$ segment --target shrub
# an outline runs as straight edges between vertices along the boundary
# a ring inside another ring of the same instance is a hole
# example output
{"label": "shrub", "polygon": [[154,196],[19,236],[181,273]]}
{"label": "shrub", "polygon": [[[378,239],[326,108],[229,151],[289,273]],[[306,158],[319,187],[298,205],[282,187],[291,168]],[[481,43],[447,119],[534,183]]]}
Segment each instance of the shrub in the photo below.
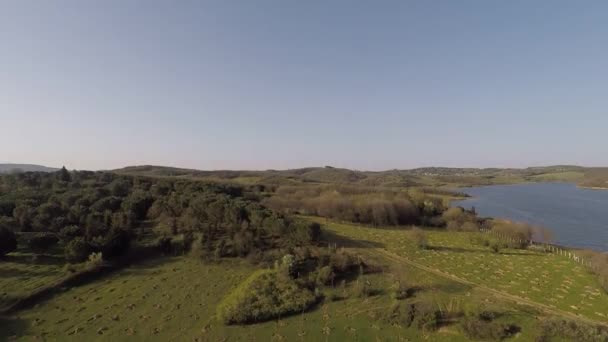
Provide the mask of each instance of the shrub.
{"label": "shrub", "polygon": [[461,225],[459,222],[455,221],[448,221],[446,227],[447,230],[452,231],[460,231],[461,229]]}
{"label": "shrub", "polygon": [[331,266],[335,273],[344,274],[355,270],[357,266],[360,266],[358,261],[352,255],[347,253],[343,250],[339,250],[334,252],[329,255],[328,265]]}
{"label": "shrub", "polygon": [[344,297],[337,293],[331,292],[330,294],[326,296],[326,299],[331,302],[334,302],[339,301],[344,299]]}
{"label": "shrub", "polygon": [[129,232],[123,229],[113,228],[104,236],[98,236],[91,240],[90,245],[92,250],[96,252],[101,252],[106,258],[114,258],[125,254],[129,250],[131,238]]}
{"label": "shrub", "polygon": [[66,260],[70,262],[81,262],[87,259],[91,251],[90,245],[81,237],[75,238],[67,244],[64,251]]}
{"label": "shrub", "polygon": [[491,250],[495,253],[499,253],[501,249],[502,245],[499,241],[492,241],[490,244],[490,246]]}
{"label": "shrub", "polygon": [[421,249],[425,249],[428,248],[428,240],[425,232],[422,230],[416,227],[415,227],[411,230],[410,235],[410,237],[417,247]]}
{"label": "shrub", "polygon": [[422,302],[415,303],[414,306],[415,313],[414,322],[416,324],[417,328],[426,331],[431,331],[437,329],[440,322],[441,316],[441,312],[437,309],[435,304],[430,301],[420,301]]}
{"label": "shrub", "polygon": [[304,311],[317,301],[317,297],[310,290],[301,287],[293,280],[277,276],[276,270],[258,270],[239,286],[218,305],[217,310],[218,317],[224,324],[239,324],[266,321],[275,318]]}
{"label": "shrub", "polygon": [[67,226],[61,229],[59,233],[59,239],[65,244],[66,244],[74,238],[82,235],[82,231],[81,231],[80,227],[76,226],[77,225],[73,225],[71,226]]}
{"label": "shrub", "polygon": [[520,223],[502,222],[498,222],[492,226],[492,231],[500,236],[505,238],[510,241],[509,247],[514,248],[524,249],[528,247],[534,231],[534,228],[528,224]]}
{"label": "shrub", "polygon": [[388,323],[392,324],[401,325],[407,327],[411,325],[415,317],[415,309],[414,305],[396,301],[391,306],[386,312],[385,319]]}
{"label": "shrub", "polygon": [[290,246],[298,246],[307,245],[319,239],[321,232],[321,226],[317,223],[313,222],[309,222],[302,220],[295,220],[289,223],[287,230],[282,234],[286,241]]}
{"label": "shrub", "polygon": [[103,256],[101,252],[97,252],[97,253],[94,252],[90,254],[86,263],[86,267],[90,269],[93,269],[102,265],[103,263]]}
{"label": "shrub", "polygon": [[479,231],[479,224],[473,221],[467,221],[469,222],[465,222],[460,226],[461,231],[470,232],[475,232]]}
{"label": "shrub", "polygon": [[400,281],[398,281],[393,285],[392,290],[392,295],[393,299],[398,300],[402,300],[407,298],[411,296],[413,291],[403,283]]}
{"label": "shrub", "polygon": [[177,255],[183,255],[187,254],[190,250],[195,240],[193,234],[179,234],[168,239],[169,243],[168,249],[170,254]]}
{"label": "shrub", "polygon": [[504,323],[495,322],[490,319],[484,318],[480,316],[475,316],[473,317],[465,317],[461,323],[462,330],[467,337],[473,340],[494,341],[498,341],[511,336],[518,332],[520,330],[517,326]]}
{"label": "shrub", "polygon": [[316,277],[315,281],[318,286],[322,286],[327,285],[334,282],[335,275],[332,269],[332,267],[328,266],[324,266],[319,269],[318,269],[316,273]]}
{"label": "shrub", "polygon": [[161,236],[159,237],[158,237],[154,243],[154,244],[158,250],[159,251],[164,254],[170,254],[171,252],[171,238],[166,236]]}
{"label": "shrub", "polygon": [[[210,254],[209,248],[206,242],[202,233],[195,236],[193,234],[193,239],[190,248],[190,255],[196,258],[204,259],[205,260],[210,258]],[[168,244],[163,253],[167,254],[171,253],[171,240],[173,239],[167,237]],[[186,247],[182,242],[179,247],[183,251]]]}
{"label": "shrub", "polygon": [[285,254],[281,259],[280,263],[278,263],[277,271],[283,276],[292,277],[295,275],[296,263],[295,256],[291,254]]}
{"label": "shrub", "polygon": [[564,340],[583,342],[602,342],[608,340],[608,329],[604,327],[585,324],[573,321],[569,321],[556,319],[547,319],[540,322],[539,327],[539,332],[536,338],[537,342],[552,341],[553,336]]}
{"label": "shrub", "polygon": [[355,283],[352,288],[352,293],[353,297],[362,298],[371,296],[376,292],[372,289],[370,281],[364,281],[360,279],[358,279]]}
{"label": "shrub", "polygon": [[443,219],[447,222],[456,222],[458,223],[463,221],[465,217],[465,212],[462,208],[458,207],[451,207],[453,208],[449,208],[445,211],[442,214]]}
{"label": "shrub", "polygon": [[17,240],[14,232],[6,227],[0,226],[0,257],[4,257],[8,253],[15,251],[17,247]]}

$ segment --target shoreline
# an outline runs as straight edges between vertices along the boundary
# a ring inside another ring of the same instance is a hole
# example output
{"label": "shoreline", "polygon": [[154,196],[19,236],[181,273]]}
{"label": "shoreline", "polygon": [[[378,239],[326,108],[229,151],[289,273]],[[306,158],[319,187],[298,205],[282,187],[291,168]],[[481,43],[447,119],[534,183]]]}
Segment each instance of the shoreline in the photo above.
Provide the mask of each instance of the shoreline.
{"label": "shoreline", "polygon": [[601,187],[587,186],[583,186],[577,185],[577,187],[582,189],[597,190],[608,190],[608,187]]}
{"label": "shoreline", "polygon": [[[600,248],[574,246],[555,241],[547,244],[560,249],[573,252],[577,251],[580,252],[588,252],[604,254],[608,254],[608,250]],[[586,189],[598,191],[608,191],[608,188],[598,187],[588,187],[580,186],[574,183],[564,182],[532,182],[528,183],[500,184],[497,185],[521,185],[539,183],[564,184],[565,183],[574,185],[580,189]],[[479,198],[478,196],[469,195],[469,197],[462,198],[460,197],[454,197],[448,200],[448,207],[465,207],[458,204]],[[505,217],[483,216],[485,217],[477,216],[482,219],[497,220],[505,220],[515,222],[526,222],[524,221],[516,221]],[[458,187],[453,190],[460,191],[469,188]],[[554,231],[549,227],[545,227],[552,231]],[[481,187],[485,187],[489,185],[478,186]]]}

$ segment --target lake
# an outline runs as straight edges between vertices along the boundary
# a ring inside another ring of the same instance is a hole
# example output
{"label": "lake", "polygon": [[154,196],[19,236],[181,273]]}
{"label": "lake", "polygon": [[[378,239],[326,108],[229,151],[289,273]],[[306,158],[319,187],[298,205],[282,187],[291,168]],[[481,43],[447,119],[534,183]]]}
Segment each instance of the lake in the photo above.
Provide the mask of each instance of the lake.
{"label": "lake", "polygon": [[608,190],[595,190],[580,188],[573,184],[555,183],[534,183],[528,184],[487,186],[458,189],[474,197],[468,199],[452,202],[452,206],[461,206],[469,209],[474,206],[480,217],[487,217],[504,218],[516,221],[523,221],[549,228],[554,232],[556,243],[565,246],[587,248],[603,251],[608,251]]}

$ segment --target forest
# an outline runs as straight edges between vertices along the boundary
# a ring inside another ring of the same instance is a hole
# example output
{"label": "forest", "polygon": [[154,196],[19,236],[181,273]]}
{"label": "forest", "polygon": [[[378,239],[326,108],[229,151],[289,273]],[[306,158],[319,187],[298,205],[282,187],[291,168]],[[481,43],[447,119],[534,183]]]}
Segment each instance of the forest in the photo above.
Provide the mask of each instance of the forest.
{"label": "forest", "polygon": [[160,179],[119,175],[106,172],[68,171],[64,168],[55,173],[19,173],[0,177],[0,231],[3,236],[2,256],[15,250],[17,241],[42,252],[58,244],[65,246],[66,259],[74,262],[83,261],[93,252],[102,252],[105,259],[118,257],[126,253],[132,243],[155,243],[166,249],[179,248],[180,243],[191,244],[196,234],[206,253],[227,256],[247,255],[275,248],[307,244],[319,237],[319,227],[285,215],[275,213],[260,204],[260,194],[252,190],[230,185],[207,184],[185,180]]}

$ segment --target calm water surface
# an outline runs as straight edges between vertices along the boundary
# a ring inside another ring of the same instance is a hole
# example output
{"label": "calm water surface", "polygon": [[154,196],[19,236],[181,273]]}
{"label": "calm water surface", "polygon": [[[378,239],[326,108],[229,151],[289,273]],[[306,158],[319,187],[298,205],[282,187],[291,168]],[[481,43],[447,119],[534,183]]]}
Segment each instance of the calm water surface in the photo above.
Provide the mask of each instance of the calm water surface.
{"label": "calm water surface", "polygon": [[595,190],[579,188],[572,184],[554,183],[536,183],[534,184],[503,185],[466,188],[460,190],[474,197],[460,201],[454,201],[452,205],[468,208],[475,207],[479,215],[527,222],[544,226],[551,229],[554,233],[556,243],[566,246],[588,248],[604,251],[608,251],[608,190]]}

